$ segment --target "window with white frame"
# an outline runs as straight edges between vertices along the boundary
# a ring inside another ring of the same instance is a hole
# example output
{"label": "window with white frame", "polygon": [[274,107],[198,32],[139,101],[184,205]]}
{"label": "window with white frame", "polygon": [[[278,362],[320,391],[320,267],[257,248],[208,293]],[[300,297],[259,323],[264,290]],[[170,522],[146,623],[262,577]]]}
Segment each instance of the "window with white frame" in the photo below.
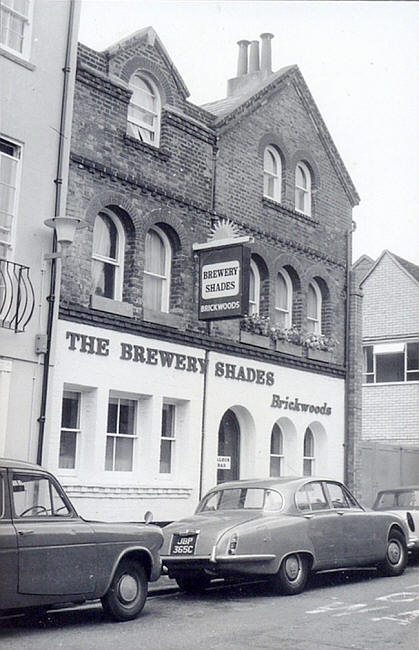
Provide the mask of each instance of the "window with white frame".
{"label": "window with white frame", "polygon": [[275,287],[275,320],[276,324],[282,327],[287,328],[291,327],[292,321],[292,282],[289,275],[285,269],[281,269],[277,275]]}
{"label": "window with white frame", "polygon": [[143,142],[158,146],[159,142],[161,103],[160,96],[157,88],[153,81],[140,73],[136,72],[131,78],[129,82],[129,87],[132,91],[132,95],[130,103],[128,107],[128,122],[127,126],[128,134]]}
{"label": "window with white frame", "polygon": [[303,461],[303,476],[311,476],[314,474],[315,454],[314,436],[309,426],[306,430],[304,438]]}
{"label": "window with white frame", "polygon": [[414,342],[403,342],[385,343],[363,346],[363,379],[364,383],[381,383],[400,382],[419,381],[419,341]]}
{"label": "window with white frame", "polygon": [[106,445],[105,468],[106,471],[133,471],[134,444],[137,434],[137,403],[135,400],[110,396],[108,406]]}
{"label": "window with white frame", "polygon": [[77,456],[79,444],[79,438],[81,430],[80,425],[81,399],[81,393],[76,391],[64,390],[62,402],[61,425],[59,457],[58,467],[62,469],[75,469],[77,462]]}
{"label": "window with white frame", "polygon": [[175,436],[175,423],[176,409],[175,405],[164,403],[162,410],[161,436],[160,447],[160,473],[169,474],[173,471]]}
{"label": "window with white frame", "polygon": [[31,0],[1,0],[0,5],[0,45],[20,55],[26,56],[29,50],[29,46],[31,13]]}
{"label": "window with white frame", "polygon": [[277,150],[272,146],[267,146],[264,151],[264,196],[279,202],[281,201],[282,164],[280,156]]}
{"label": "window with white frame", "polygon": [[272,430],[271,436],[270,457],[270,477],[278,477],[282,475],[283,471],[283,461],[284,457],[283,450],[283,434],[281,429],[278,424],[275,424]]}
{"label": "window with white frame", "polygon": [[120,221],[110,210],[103,210],[97,216],[95,220],[93,234],[92,269],[92,294],[102,296],[111,299],[118,300],[122,300],[122,291],[124,260],[125,239],[124,230]]}
{"label": "window with white frame", "polygon": [[322,296],[320,288],[317,282],[314,280],[309,283],[307,299],[307,330],[311,333],[320,334],[322,329],[321,317],[322,309]]}
{"label": "window with white frame", "polygon": [[12,234],[17,212],[17,198],[19,178],[21,154],[21,147],[5,139],[0,138],[0,257],[6,258],[12,246]]}
{"label": "window with white frame", "polygon": [[145,242],[145,260],[143,294],[143,303],[145,307],[156,311],[169,312],[170,277],[172,251],[170,241],[161,228],[155,226],[147,232]]}
{"label": "window with white frame", "polygon": [[254,315],[259,314],[260,306],[260,275],[259,270],[256,263],[252,259],[250,262],[249,289],[249,314]]}
{"label": "window with white frame", "polygon": [[295,182],[295,209],[307,215],[311,215],[311,174],[307,165],[303,162],[299,162],[296,167]]}

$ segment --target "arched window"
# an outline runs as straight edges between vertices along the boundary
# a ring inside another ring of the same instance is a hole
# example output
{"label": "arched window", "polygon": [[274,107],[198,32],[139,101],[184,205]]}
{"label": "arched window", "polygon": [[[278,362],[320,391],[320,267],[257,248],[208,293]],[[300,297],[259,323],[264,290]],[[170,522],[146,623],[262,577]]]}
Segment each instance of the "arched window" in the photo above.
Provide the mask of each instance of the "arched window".
{"label": "arched window", "polygon": [[144,307],[157,311],[168,312],[169,308],[170,278],[172,251],[169,239],[160,227],[155,226],[147,232],[145,242],[145,260],[144,277],[143,300]]}
{"label": "arched window", "polygon": [[307,328],[309,332],[318,334],[321,333],[322,326],[321,322],[322,302],[322,295],[319,286],[315,280],[314,280],[309,283],[307,301]]}
{"label": "arched window", "polygon": [[251,259],[250,265],[249,288],[249,315],[258,314],[260,309],[260,275],[259,270],[256,263]]}
{"label": "arched window", "polygon": [[116,300],[122,300],[122,291],[124,256],[125,238],[123,227],[119,219],[110,210],[102,210],[97,216],[95,220],[93,234],[92,269],[92,294]]}
{"label": "arched window", "polygon": [[295,209],[307,215],[311,215],[311,172],[305,163],[299,162],[296,167],[295,186]]}
{"label": "arched window", "polygon": [[264,151],[264,196],[268,197],[279,202],[281,201],[281,192],[282,170],[281,159],[277,150],[271,146],[267,146]]}
{"label": "arched window", "polygon": [[304,440],[303,465],[303,476],[312,476],[314,472],[315,455],[314,440],[314,436],[309,426],[306,430]]}
{"label": "arched window", "polygon": [[128,134],[141,141],[157,146],[159,142],[161,102],[159,93],[156,86],[150,79],[143,76],[136,72],[131,78],[129,84],[129,88],[133,91],[130,103],[128,107]]}
{"label": "arched window", "polygon": [[276,423],[272,430],[271,438],[270,455],[270,477],[278,477],[282,475],[283,469],[283,436],[281,428]]}
{"label": "arched window", "polygon": [[292,321],[292,283],[289,275],[283,268],[277,275],[275,290],[275,321],[279,326],[287,328],[291,327]]}

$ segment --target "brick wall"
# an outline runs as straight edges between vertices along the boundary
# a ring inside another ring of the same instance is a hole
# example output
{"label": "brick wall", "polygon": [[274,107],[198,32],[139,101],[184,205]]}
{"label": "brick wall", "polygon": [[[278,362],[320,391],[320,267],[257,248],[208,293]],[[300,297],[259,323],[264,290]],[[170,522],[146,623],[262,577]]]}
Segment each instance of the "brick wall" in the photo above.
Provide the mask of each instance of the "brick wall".
{"label": "brick wall", "polygon": [[419,385],[414,383],[408,384],[401,384],[363,386],[363,414],[362,421],[363,439],[407,445],[419,445]]}
{"label": "brick wall", "polygon": [[388,255],[384,255],[372,273],[365,281],[362,286],[364,294],[363,337],[388,337],[413,333],[418,333],[419,325],[419,285]]}

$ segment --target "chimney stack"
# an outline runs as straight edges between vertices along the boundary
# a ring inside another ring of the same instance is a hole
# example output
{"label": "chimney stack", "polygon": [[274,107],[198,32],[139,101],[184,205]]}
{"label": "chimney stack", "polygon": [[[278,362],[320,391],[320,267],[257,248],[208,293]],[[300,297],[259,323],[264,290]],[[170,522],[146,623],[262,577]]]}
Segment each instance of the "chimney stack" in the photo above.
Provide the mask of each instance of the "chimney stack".
{"label": "chimney stack", "polygon": [[247,74],[248,70],[248,46],[251,41],[245,40],[241,40],[237,43],[239,46],[238,64],[237,71],[237,75],[238,77],[242,75]]}
{"label": "chimney stack", "polygon": [[272,72],[272,64],[271,43],[271,39],[275,36],[271,33],[261,33],[260,37],[262,41],[261,48],[261,70],[270,73]]}
{"label": "chimney stack", "polygon": [[249,73],[257,72],[260,70],[259,55],[259,40],[254,40],[250,42],[249,63]]}

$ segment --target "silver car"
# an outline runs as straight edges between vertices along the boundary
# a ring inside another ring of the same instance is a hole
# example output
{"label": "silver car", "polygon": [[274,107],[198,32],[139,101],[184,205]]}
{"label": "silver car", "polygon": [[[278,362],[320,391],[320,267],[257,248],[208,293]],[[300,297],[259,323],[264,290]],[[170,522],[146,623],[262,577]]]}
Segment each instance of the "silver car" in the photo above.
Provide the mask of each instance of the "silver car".
{"label": "silver car", "polygon": [[419,554],[419,486],[405,486],[393,488],[389,488],[378,492],[373,508],[375,511],[387,511],[392,512],[404,518],[408,526],[409,531],[408,548],[417,555]]}
{"label": "silver car", "polygon": [[361,506],[344,485],[337,481],[323,478],[301,477],[236,481],[220,484],[209,491],[200,502],[194,515],[171,524],[163,529],[164,541],[161,551],[162,563],[171,578],[175,578],[181,588],[188,591],[196,591],[208,586],[212,578],[240,576],[268,576],[278,591],[287,594],[297,594],[304,589],[310,572],[351,567],[376,566],[383,575],[394,576],[402,574],[406,566],[408,530],[405,522],[396,514],[368,510]]}

